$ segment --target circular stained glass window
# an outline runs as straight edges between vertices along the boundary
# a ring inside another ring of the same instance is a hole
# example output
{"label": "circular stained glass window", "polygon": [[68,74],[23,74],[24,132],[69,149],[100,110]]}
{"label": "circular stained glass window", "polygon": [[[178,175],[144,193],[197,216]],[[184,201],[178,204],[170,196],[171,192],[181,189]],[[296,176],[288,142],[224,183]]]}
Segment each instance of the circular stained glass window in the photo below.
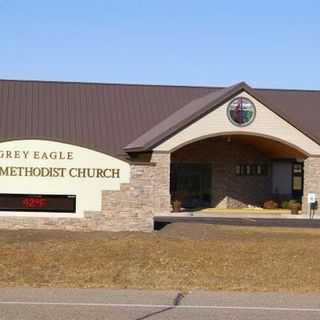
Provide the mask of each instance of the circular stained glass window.
{"label": "circular stained glass window", "polygon": [[230,102],[227,108],[227,115],[229,119],[234,125],[243,127],[248,125],[254,120],[256,112],[255,106],[254,106],[253,102],[246,98],[242,97],[237,97]]}

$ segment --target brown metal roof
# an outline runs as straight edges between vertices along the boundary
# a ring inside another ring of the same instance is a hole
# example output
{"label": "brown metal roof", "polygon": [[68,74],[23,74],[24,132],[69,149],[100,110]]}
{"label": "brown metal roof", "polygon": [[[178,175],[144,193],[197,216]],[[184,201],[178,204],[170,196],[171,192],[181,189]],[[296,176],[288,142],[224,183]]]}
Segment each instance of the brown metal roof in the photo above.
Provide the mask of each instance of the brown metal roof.
{"label": "brown metal roof", "polygon": [[[62,82],[30,81],[0,80],[0,134],[1,140],[28,138],[38,138],[55,140],[87,147],[116,156],[123,155],[125,147],[180,109],[189,104],[194,100],[208,95],[217,96],[230,89],[210,87],[165,86],[84,83]],[[276,112],[284,116],[301,130],[320,143],[320,127],[318,123],[320,119],[320,91],[286,90],[252,89]]]}

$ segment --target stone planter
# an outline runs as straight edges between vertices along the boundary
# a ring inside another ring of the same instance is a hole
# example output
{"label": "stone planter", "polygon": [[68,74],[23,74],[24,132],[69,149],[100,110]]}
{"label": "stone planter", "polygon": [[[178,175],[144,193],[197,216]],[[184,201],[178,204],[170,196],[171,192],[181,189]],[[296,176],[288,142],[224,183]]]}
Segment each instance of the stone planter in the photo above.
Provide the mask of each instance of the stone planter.
{"label": "stone planter", "polygon": [[290,211],[291,209],[291,214],[297,215],[298,213],[299,215],[299,210],[301,210],[301,204],[299,203],[291,203],[289,206]]}

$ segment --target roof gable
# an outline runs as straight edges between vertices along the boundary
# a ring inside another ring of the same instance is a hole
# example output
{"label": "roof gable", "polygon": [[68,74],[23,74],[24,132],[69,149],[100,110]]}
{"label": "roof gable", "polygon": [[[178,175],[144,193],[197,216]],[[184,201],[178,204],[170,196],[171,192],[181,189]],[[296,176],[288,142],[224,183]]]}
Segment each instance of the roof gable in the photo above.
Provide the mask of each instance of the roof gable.
{"label": "roof gable", "polygon": [[158,145],[195,121],[206,115],[207,113],[212,111],[241,92],[245,91],[251,96],[262,103],[273,112],[302,132],[301,127],[294,123],[292,123],[280,113],[271,108],[263,101],[264,99],[253,89],[244,82],[242,82],[233,86],[222,89],[216,92],[210,93],[200,98],[195,99],[187,104],[182,108],[178,110],[145,133],[124,148],[128,152],[138,152],[151,150]]}
{"label": "roof gable", "polygon": [[[306,156],[311,155],[320,155],[320,145],[315,142],[278,115],[246,91],[242,91],[235,96],[229,99],[200,118],[182,129],[178,132],[151,149],[157,152],[173,152],[182,147],[194,142],[212,137],[223,136],[254,136],[261,137],[272,140],[291,147],[299,151]],[[254,104],[255,108],[254,119],[244,126],[239,126],[229,119],[228,114],[228,108],[230,104],[235,98],[244,98],[248,99]],[[217,152],[217,150],[211,150],[211,152]]]}
{"label": "roof gable", "polygon": [[240,83],[233,86],[225,88],[215,92],[210,93],[202,97],[193,100],[175,112],[139,137],[124,148],[128,152],[144,151],[152,149],[155,146],[184,127],[202,116],[207,112],[211,110],[226,99],[244,89],[246,83]]}

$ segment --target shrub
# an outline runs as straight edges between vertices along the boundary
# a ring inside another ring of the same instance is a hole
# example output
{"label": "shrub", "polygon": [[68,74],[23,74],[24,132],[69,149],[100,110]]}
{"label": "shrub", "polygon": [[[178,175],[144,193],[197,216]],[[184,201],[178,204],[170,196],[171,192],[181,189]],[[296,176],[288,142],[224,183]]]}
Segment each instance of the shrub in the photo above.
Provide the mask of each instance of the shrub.
{"label": "shrub", "polygon": [[263,207],[265,209],[277,209],[278,207],[278,203],[272,200],[267,200],[269,201],[264,202]]}
{"label": "shrub", "polygon": [[289,201],[283,201],[281,204],[281,208],[285,209],[289,209]]}

